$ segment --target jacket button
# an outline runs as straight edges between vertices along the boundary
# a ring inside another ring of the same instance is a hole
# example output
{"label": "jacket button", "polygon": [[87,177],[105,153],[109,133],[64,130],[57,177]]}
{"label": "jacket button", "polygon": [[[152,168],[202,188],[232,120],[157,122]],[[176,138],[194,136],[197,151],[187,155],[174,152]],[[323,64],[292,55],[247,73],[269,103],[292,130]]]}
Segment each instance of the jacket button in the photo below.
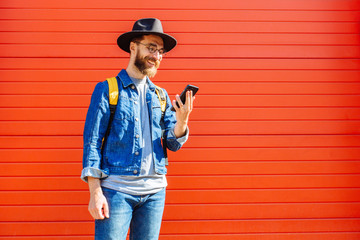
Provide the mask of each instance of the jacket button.
{"label": "jacket button", "polygon": [[136,138],[139,138],[141,136],[137,135],[136,134]]}
{"label": "jacket button", "polygon": [[134,104],[137,105],[137,101],[134,101]]}
{"label": "jacket button", "polygon": [[139,152],[135,152],[135,155],[139,155]]}
{"label": "jacket button", "polygon": [[135,89],[135,86],[133,85],[132,84],[131,89]]}
{"label": "jacket button", "polygon": [[139,172],[136,170],[134,170],[133,173],[136,174]]}
{"label": "jacket button", "polygon": [[136,118],[135,117],[135,121],[138,121],[140,119]]}

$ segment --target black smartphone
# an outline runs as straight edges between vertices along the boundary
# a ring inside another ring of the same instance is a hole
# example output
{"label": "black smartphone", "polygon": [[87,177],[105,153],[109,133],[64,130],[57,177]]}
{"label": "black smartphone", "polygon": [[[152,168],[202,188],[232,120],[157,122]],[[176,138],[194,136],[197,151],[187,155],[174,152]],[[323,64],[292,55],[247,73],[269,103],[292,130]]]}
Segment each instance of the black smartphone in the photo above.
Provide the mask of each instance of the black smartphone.
{"label": "black smartphone", "polygon": [[[185,103],[186,97],[186,92],[190,90],[193,92],[193,97],[196,94],[199,89],[199,88],[193,85],[189,85],[191,84],[187,85],[183,91],[180,95],[180,100],[181,98],[182,103]],[[170,108],[172,109],[170,110],[175,111],[175,108],[173,107]],[[179,107],[178,103],[176,101],[177,106]]]}

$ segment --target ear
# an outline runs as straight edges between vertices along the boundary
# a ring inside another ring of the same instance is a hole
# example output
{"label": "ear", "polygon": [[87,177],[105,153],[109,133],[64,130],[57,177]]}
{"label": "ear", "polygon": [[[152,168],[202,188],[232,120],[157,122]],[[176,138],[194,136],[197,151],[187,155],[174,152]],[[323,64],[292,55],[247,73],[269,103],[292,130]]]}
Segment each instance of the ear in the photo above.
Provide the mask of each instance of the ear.
{"label": "ear", "polygon": [[130,48],[129,46],[130,52],[130,53],[133,52],[137,51],[136,50],[137,44],[134,42],[130,42]]}

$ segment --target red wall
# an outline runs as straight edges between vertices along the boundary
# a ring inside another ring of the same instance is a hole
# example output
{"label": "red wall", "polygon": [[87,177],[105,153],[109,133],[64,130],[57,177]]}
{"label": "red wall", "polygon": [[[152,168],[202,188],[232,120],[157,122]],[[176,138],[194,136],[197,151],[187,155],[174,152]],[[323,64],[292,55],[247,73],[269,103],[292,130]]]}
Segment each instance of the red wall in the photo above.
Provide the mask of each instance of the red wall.
{"label": "red wall", "polygon": [[87,185],[80,180],[83,125],[91,93],[96,83],[116,74],[127,65],[127,56],[116,45],[116,38],[121,33],[130,30],[135,20],[144,17],[157,17],[163,21],[164,30],[177,38],[180,45],[163,60],[155,82],[168,90],[172,97],[189,82],[200,87],[190,125],[191,138],[181,151],[170,156],[168,197],[160,240],[231,240],[317,240],[321,239],[350,240],[360,239],[360,43],[360,0],[354,0],[283,0],[159,1],[88,1],[2,0],[0,6],[0,239],[23,240],[92,239],[93,223],[87,210],[88,195]]}

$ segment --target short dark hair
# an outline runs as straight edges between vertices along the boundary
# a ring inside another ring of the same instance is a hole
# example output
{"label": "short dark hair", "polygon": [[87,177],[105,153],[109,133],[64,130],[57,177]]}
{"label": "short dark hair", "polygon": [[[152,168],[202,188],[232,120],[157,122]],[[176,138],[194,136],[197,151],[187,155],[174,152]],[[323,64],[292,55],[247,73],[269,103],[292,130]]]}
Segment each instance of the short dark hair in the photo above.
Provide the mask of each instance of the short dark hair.
{"label": "short dark hair", "polygon": [[132,39],[130,42],[138,42],[142,40],[143,40],[145,35],[142,35],[138,36]]}

